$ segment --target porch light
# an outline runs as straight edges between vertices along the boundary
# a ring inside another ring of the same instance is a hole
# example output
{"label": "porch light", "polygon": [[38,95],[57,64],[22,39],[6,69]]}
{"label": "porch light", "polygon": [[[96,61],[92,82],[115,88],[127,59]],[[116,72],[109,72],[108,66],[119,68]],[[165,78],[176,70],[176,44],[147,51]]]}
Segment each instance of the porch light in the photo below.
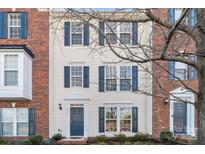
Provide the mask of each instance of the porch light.
{"label": "porch light", "polygon": [[62,104],[61,103],[57,104],[59,105],[59,110],[62,110]]}

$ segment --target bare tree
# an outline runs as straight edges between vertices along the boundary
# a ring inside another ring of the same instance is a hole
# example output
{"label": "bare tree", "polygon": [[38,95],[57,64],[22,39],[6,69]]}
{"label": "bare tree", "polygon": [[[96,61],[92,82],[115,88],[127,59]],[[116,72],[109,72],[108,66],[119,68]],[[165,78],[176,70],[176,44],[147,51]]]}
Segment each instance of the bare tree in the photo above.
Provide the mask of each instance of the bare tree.
{"label": "bare tree", "polygon": [[[85,23],[89,24],[91,28],[92,28],[103,36],[106,41],[109,48],[116,56],[123,60],[136,63],[142,67],[146,71],[151,75],[154,81],[160,89],[160,93],[158,92],[154,92],[155,86],[152,91],[141,90],[141,92],[147,95],[152,95],[158,97],[163,97],[170,93],[164,89],[163,84],[158,78],[159,75],[143,66],[144,63],[149,63],[156,66],[170,75],[176,78],[181,85],[187,89],[195,94],[197,99],[194,103],[192,102],[181,100],[180,98],[174,97],[177,101],[178,100],[182,101],[186,103],[193,103],[197,112],[197,121],[198,127],[197,136],[198,144],[205,144],[205,56],[204,52],[205,48],[205,9],[195,9],[197,16],[196,15],[197,22],[195,26],[193,27],[188,26],[186,23],[187,18],[191,9],[187,8],[182,11],[181,15],[177,21],[173,23],[168,22],[168,20],[163,18],[157,13],[157,9],[113,9],[109,10],[89,9],[64,9],[64,13],[63,17],[74,18],[80,20]],[[163,40],[161,40],[161,44],[156,47],[156,46],[138,43],[137,47],[133,47],[127,46],[118,36],[114,35],[112,36],[121,43],[117,46],[109,42],[110,38],[95,24],[91,22],[93,20],[103,21],[109,27],[111,32],[114,34],[113,28],[109,26],[108,22],[136,22],[141,23],[150,22],[153,24],[149,26],[155,27],[160,31],[158,35],[163,35]],[[198,82],[198,86],[196,90],[189,84],[185,82],[173,74],[165,66],[161,65],[163,61],[172,61],[181,62],[189,65],[195,68],[197,72]],[[190,55],[195,55],[198,59],[194,61],[186,58]],[[184,46],[184,52],[179,52],[179,44]],[[143,56],[136,52],[135,48],[141,49]],[[190,44],[194,44],[194,50],[190,46]],[[120,47],[121,52],[117,52]],[[93,51],[97,50],[94,46]],[[181,42],[179,43],[179,39]]]}

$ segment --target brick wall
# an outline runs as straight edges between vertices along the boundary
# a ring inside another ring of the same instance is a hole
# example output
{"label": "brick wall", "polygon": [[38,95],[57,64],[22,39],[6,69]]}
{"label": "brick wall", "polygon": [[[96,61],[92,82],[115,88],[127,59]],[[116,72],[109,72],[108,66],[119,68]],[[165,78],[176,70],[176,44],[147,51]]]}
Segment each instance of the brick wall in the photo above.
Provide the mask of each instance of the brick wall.
{"label": "brick wall", "polygon": [[[0,100],[0,107],[11,107],[11,102],[16,102],[16,107],[19,108],[17,107],[35,108],[36,110],[36,134],[40,134],[44,136],[44,137],[48,137],[48,121],[49,119],[48,114],[49,110],[48,105],[48,73],[49,65],[48,61],[49,57],[49,46],[48,48],[49,42],[48,44],[49,36],[49,22],[48,18],[49,14],[48,11],[38,11],[38,9],[17,9],[13,12],[24,11],[28,11],[28,34],[27,39],[0,39],[0,44],[26,44],[28,48],[30,48],[35,56],[33,61],[32,84],[32,97],[33,97],[32,101],[16,101],[14,100],[10,101],[6,101]],[[0,9],[0,11],[5,11],[12,12],[14,11],[11,9]]]}
{"label": "brick wall", "polygon": [[[181,83],[178,81],[172,80],[168,80],[168,75],[167,71],[162,68],[168,69],[167,63],[168,65],[167,61],[157,61],[157,64],[153,63],[153,73],[155,74],[155,78],[153,80],[153,136],[158,138],[160,131],[165,130],[169,130],[169,117],[170,113],[169,112],[169,108],[170,104],[169,103],[165,103],[165,101],[169,96],[169,92],[179,87],[183,87]],[[179,32],[174,37],[175,41],[172,41],[169,49],[168,50],[176,49],[179,51],[192,52],[196,51],[194,42],[186,35],[183,34]],[[157,24],[153,24],[153,47],[155,48],[154,52],[155,56],[159,54],[165,42],[163,31],[167,31],[163,28],[162,30]],[[154,9],[153,11],[155,15],[159,16],[160,17],[165,20],[167,20],[168,15],[167,14],[167,10],[169,9]],[[183,82],[185,83],[185,84],[197,90],[197,86],[198,84],[197,80],[188,80]],[[159,85],[160,82],[160,87]]]}

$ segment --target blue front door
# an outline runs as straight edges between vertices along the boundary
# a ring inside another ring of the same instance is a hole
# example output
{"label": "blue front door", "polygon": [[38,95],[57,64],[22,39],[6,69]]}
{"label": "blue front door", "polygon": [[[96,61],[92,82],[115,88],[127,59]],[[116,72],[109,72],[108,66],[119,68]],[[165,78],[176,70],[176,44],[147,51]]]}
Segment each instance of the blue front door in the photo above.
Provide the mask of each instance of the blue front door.
{"label": "blue front door", "polygon": [[82,107],[71,107],[70,110],[70,136],[84,136],[84,108]]}
{"label": "blue front door", "polygon": [[174,133],[177,134],[186,134],[187,130],[187,108],[185,103],[177,102],[175,102],[174,105]]}

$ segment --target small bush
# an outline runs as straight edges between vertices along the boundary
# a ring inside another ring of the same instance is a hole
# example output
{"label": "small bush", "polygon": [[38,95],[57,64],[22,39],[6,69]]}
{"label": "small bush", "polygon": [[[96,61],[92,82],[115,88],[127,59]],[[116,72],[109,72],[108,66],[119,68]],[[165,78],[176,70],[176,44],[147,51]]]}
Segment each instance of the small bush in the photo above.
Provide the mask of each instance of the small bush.
{"label": "small bush", "polygon": [[6,140],[2,139],[0,139],[0,145],[6,145],[10,143]]}
{"label": "small bush", "polygon": [[132,140],[135,142],[142,141],[142,142],[149,141],[151,140],[151,136],[147,134],[139,133],[137,133],[133,138],[132,136]]}
{"label": "small bush", "polygon": [[32,136],[29,140],[33,145],[38,145],[42,144],[43,140],[43,139],[42,135],[36,135]]}
{"label": "small bush", "polygon": [[19,144],[24,145],[32,145],[32,142],[29,140],[22,140],[24,141],[20,141]]}
{"label": "small bush", "polygon": [[166,142],[170,142],[173,141],[174,137],[173,138],[173,133],[169,131],[164,131],[160,132],[160,141]]}
{"label": "small bush", "polygon": [[122,143],[126,143],[124,142],[129,138],[125,137],[127,136],[123,134],[119,134],[114,137],[114,141],[118,142],[122,144]]}
{"label": "small bush", "polygon": [[108,137],[107,137],[103,135],[99,136],[97,136],[94,140],[93,142],[98,143],[107,143],[108,141]]}
{"label": "small bush", "polygon": [[62,139],[62,134],[60,133],[56,133],[58,134],[54,134],[52,137],[52,139],[57,140],[55,141],[60,140]]}
{"label": "small bush", "polygon": [[55,143],[54,139],[51,138],[46,140],[42,143],[45,145],[54,145]]}

